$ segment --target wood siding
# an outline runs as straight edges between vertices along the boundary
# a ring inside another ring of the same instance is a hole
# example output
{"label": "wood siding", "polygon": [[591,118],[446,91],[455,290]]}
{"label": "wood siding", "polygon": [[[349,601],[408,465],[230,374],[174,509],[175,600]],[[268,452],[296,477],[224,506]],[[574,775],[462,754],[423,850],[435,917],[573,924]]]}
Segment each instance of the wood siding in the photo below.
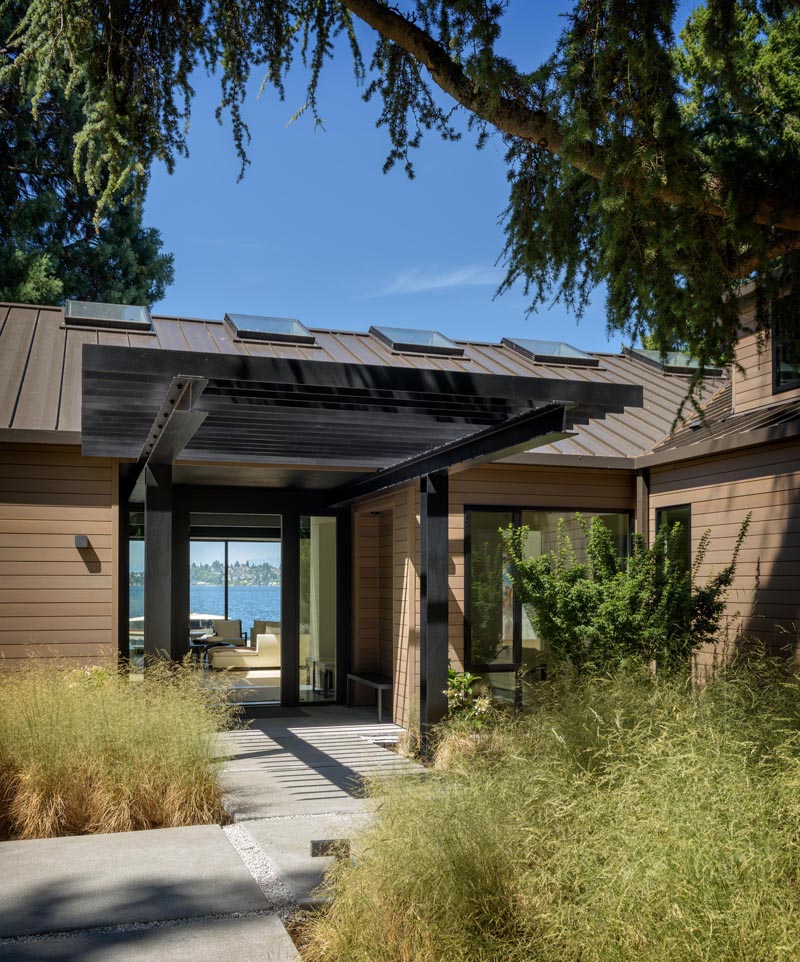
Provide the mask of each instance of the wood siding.
{"label": "wood siding", "polygon": [[[392,706],[394,720],[405,727],[413,726],[418,696],[419,661],[418,638],[418,511],[414,485],[409,485],[389,495],[360,503],[354,511],[354,610],[353,664],[355,670],[381,671],[393,677]],[[363,700],[374,700],[374,696],[365,689],[361,693]]]}
{"label": "wood siding", "polygon": [[[385,554],[390,543],[394,561],[392,639],[394,721],[406,727],[414,727],[419,717],[419,646],[420,596],[418,576],[420,551],[420,505],[417,485],[412,483],[392,494],[360,503],[354,511],[354,667],[366,670],[387,670],[386,650],[381,643],[382,582],[380,572],[386,572]],[[449,542],[449,624],[450,658],[455,667],[463,667],[464,637],[464,512],[467,505],[562,509],[567,513],[580,509],[633,510],[635,506],[635,479],[632,471],[581,468],[561,469],[495,463],[452,475],[450,481]]]}
{"label": "wood siding", "polygon": [[738,371],[735,365],[732,369],[733,407],[735,413],[740,413],[769,404],[780,403],[796,398],[800,398],[800,388],[773,393],[773,354],[770,333],[758,334],[753,331],[755,309],[754,304],[745,306],[742,314],[743,330],[736,344],[736,361],[744,370]]}
{"label": "wood siding", "polygon": [[[82,458],[79,448],[26,445],[0,447],[0,657],[6,666],[18,664],[31,655],[66,659],[79,664],[109,659],[116,652],[117,612],[117,525],[116,465],[108,460]],[[91,548],[79,551],[74,543],[76,534],[88,535]]]}
{"label": "wood siding", "polygon": [[[739,528],[747,512],[752,512],[751,525],[740,555],[735,581],[728,600],[728,619],[724,639],[733,640],[739,632],[745,637],[758,637],[767,644],[781,646],[795,642],[800,618],[800,445],[788,442],[651,471],[650,530],[655,532],[655,512],[660,508],[690,503],[692,510],[692,550],[694,554],[704,530],[711,529],[711,546],[700,574],[702,578],[728,564]],[[699,656],[700,667],[710,664],[717,655],[711,647]]]}

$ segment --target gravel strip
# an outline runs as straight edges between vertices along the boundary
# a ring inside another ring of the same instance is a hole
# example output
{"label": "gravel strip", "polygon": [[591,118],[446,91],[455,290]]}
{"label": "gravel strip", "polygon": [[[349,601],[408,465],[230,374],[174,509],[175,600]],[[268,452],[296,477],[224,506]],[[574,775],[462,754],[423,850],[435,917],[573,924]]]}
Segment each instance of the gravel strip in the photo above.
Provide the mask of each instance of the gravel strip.
{"label": "gravel strip", "polygon": [[223,827],[223,831],[266,898],[269,908],[278,914],[284,923],[298,911],[298,905],[289,890],[281,879],[272,860],[268,858],[252,836],[241,824],[232,824]]}

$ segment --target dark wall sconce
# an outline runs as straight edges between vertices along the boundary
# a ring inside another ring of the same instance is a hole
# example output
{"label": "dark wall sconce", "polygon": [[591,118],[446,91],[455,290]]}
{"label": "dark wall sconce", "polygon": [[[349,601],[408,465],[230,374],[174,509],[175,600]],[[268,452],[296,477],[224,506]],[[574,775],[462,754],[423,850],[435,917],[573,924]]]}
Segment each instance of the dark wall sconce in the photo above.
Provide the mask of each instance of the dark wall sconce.
{"label": "dark wall sconce", "polygon": [[75,535],[75,547],[78,549],[86,549],[90,547],[89,537],[85,535]]}

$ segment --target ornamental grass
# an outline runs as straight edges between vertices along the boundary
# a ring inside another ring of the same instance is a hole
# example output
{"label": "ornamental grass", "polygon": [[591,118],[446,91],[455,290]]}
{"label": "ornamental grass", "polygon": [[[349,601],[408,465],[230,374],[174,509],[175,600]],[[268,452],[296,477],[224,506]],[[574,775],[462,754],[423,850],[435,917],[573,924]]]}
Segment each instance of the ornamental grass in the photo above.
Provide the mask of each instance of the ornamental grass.
{"label": "ornamental grass", "polygon": [[763,661],[756,668],[732,670],[698,692],[685,682],[629,673],[611,679],[563,677],[536,687],[529,716],[500,718],[488,732],[453,724],[443,730],[433,770],[428,776],[375,787],[379,812],[374,826],[358,841],[354,862],[340,865],[327,880],[331,905],[304,925],[303,957],[314,962],[648,962],[795,962],[800,956],[800,687],[782,666]]}
{"label": "ornamental grass", "polygon": [[227,705],[224,690],[203,684],[197,668],[154,663],[139,677],[101,667],[82,669],[56,669],[33,661],[21,669],[0,676],[0,838],[25,839],[222,822],[226,819],[217,774],[220,761],[216,733],[233,722],[233,710]]}

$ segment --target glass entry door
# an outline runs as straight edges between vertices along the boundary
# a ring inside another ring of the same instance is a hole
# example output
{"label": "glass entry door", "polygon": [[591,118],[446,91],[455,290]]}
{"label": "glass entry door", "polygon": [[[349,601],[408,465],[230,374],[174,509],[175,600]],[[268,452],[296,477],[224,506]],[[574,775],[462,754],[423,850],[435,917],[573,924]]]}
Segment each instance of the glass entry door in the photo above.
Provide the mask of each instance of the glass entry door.
{"label": "glass entry door", "polygon": [[233,700],[250,703],[279,703],[281,679],[280,643],[281,633],[281,544],[279,540],[231,540],[223,537],[219,539],[193,539],[190,544],[190,634],[202,654],[208,653],[210,666],[227,668]]}

